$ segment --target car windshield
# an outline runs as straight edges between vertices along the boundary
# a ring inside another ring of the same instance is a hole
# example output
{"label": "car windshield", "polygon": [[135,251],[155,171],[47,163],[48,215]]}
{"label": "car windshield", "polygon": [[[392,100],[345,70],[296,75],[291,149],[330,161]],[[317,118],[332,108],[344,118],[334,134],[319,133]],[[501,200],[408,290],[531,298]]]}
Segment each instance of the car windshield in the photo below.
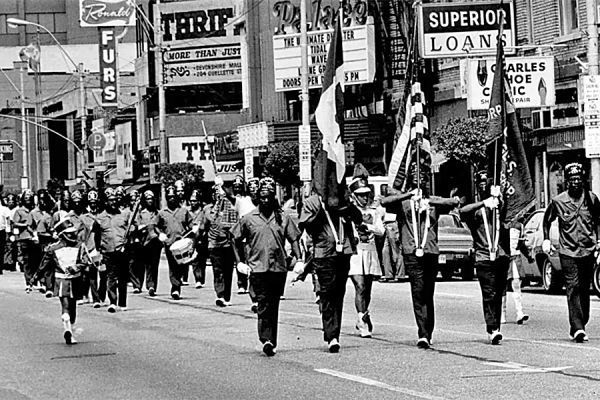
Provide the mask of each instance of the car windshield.
{"label": "car windshield", "polygon": [[460,221],[457,217],[449,214],[444,214],[439,216],[438,223],[438,227],[441,228],[462,228],[462,225]]}

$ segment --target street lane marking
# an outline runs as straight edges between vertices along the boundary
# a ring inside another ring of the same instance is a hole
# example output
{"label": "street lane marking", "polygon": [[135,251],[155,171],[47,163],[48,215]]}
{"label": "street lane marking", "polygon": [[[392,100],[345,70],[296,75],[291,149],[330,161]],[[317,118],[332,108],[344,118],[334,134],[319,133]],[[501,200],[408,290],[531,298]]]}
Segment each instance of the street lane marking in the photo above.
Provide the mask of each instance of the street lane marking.
{"label": "street lane marking", "polygon": [[556,367],[543,368],[530,366],[523,364],[512,362],[485,362],[482,364],[498,367],[504,369],[484,370],[480,372],[491,372],[495,373],[499,372],[520,373],[542,373],[555,372],[562,371],[568,369],[573,368],[573,366]]}
{"label": "street lane marking", "polygon": [[388,390],[427,400],[445,400],[444,398],[416,391],[410,389],[392,386],[382,382],[359,376],[328,369],[315,369],[315,371],[321,373],[344,379]]}

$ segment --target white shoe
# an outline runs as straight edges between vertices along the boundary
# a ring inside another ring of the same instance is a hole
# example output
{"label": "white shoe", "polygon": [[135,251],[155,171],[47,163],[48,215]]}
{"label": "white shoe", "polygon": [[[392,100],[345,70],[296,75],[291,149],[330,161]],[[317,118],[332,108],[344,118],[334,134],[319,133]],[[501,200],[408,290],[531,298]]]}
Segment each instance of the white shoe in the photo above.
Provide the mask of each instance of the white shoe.
{"label": "white shoe", "polygon": [[[573,336],[572,335],[572,340],[573,340],[578,343],[583,343],[587,337],[585,331],[581,330],[577,330]],[[588,340],[589,342],[589,337]]]}
{"label": "white shoe", "polygon": [[340,345],[338,339],[334,338],[328,344],[328,349],[330,353],[338,353],[340,349]]}
{"label": "white shoe", "polygon": [[217,298],[216,301],[216,305],[220,307],[225,307],[227,305],[224,299],[220,298]]}
{"label": "white shoe", "polygon": [[426,349],[430,348],[430,343],[428,339],[426,338],[420,338],[417,342],[417,347],[421,348],[422,349]]}
{"label": "white shoe", "polygon": [[73,344],[73,336],[72,327],[70,322],[70,318],[69,314],[66,313],[62,314],[61,319],[63,323],[64,333],[63,338],[64,336],[65,341],[67,345]]}
{"label": "white shoe", "polygon": [[358,331],[360,332],[360,336],[363,338],[370,338],[372,337],[371,333],[368,328],[367,324],[365,323],[363,319],[364,313],[358,313],[358,318],[355,326]]}
{"label": "white shoe", "polygon": [[205,287],[204,286],[202,283],[198,282],[195,284],[195,288],[197,289]]}
{"label": "white shoe", "polygon": [[190,284],[186,281],[182,281],[181,284],[183,286],[187,286]]}
{"label": "white shoe", "polygon": [[237,292],[238,295],[246,294],[247,292],[247,290],[243,288],[239,288]]}
{"label": "white shoe", "polygon": [[228,301],[227,300],[224,304],[226,305],[224,306],[232,306],[233,305],[232,302]]}
{"label": "white shoe", "polygon": [[110,313],[115,313],[116,311],[116,306],[112,304],[110,305],[109,306],[107,310]]}
{"label": "white shoe", "polygon": [[500,331],[499,330],[495,330],[490,334],[488,335],[489,339],[493,345],[499,345],[503,338],[503,337]]}
{"label": "white shoe", "polygon": [[119,307],[120,311],[124,311],[122,312],[128,311],[128,307]]}
{"label": "white shoe", "polygon": [[525,322],[529,320],[529,315],[525,314],[521,314],[523,315],[518,316],[517,321],[516,321],[518,325],[522,325]]}

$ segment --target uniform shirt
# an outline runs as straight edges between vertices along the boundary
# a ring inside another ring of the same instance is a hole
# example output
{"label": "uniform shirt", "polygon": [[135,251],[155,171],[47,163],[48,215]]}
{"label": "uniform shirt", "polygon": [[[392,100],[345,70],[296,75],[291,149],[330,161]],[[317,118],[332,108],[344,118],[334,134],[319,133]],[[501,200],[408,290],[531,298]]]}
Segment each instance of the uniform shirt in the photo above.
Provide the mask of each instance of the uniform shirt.
{"label": "uniform shirt", "polygon": [[34,228],[32,215],[30,210],[25,207],[20,207],[16,209],[13,218],[13,222],[16,224],[26,224],[27,227],[15,227],[20,232],[16,236],[16,240],[27,240],[32,239],[32,235],[27,228],[33,229]]}
{"label": "uniform shirt", "polygon": [[144,207],[138,214],[137,219],[138,226],[145,226],[145,228],[141,229],[139,235],[141,245],[147,245],[154,239],[158,238],[157,226],[159,218],[158,215],[158,211],[154,210],[150,210]]}
{"label": "uniform shirt", "polygon": [[[83,243],[85,243],[87,250],[90,251],[96,248],[95,232],[96,230],[95,228],[97,223],[96,219],[96,215],[89,212],[80,215],[79,219],[82,225],[82,230],[80,231],[82,235]],[[83,231],[87,236],[83,237]]]}
{"label": "uniform shirt", "polygon": [[128,209],[119,209],[113,213],[106,210],[99,214],[96,218],[97,223],[96,228],[96,234],[99,235],[100,251],[105,253],[118,251],[118,247],[125,244],[125,236],[131,213]]}
{"label": "uniform shirt", "polygon": [[[475,261],[490,261],[490,252],[483,216],[485,212],[488,225],[489,232],[491,239],[496,234],[494,227],[494,215],[493,210],[483,207],[471,213],[461,213],[459,217],[466,223],[470,230],[472,235],[475,252]],[[506,224],[500,223],[499,238],[497,254],[497,258],[499,257],[510,256],[510,233]],[[502,211],[500,211],[500,221],[503,221]]]}
{"label": "uniform shirt", "polygon": [[173,210],[166,208],[158,212],[157,229],[167,235],[167,240],[164,242],[167,247],[171,245],[176,241],[180,239],[191,229],[192,223],[192,216],[187,207],[178,207]]}
{"label": "uniform shirt", "polygon": [[300,231],[287,214],[281,212],[281,225],[277,221],[277,217],[275,211],[268,219],[256,208],[241,219],[239,223],[234,226],[231,231],[234,238],[239,240],[246,239],[248,246],[247,264],[251,267],[253,272],[257,273],[264,272],[287,272],[285,243],[286,239],[292,243],[298,240],[300,236]]}
{"label": "uniform shirt", "polygon": [[[336,241],[334,235],[323,208],[322,203],[318,196],[314,195],[307,198],[304,202],[299,221],[300,229],[305,229],[312,239],[315,258],[321,258],[332,257],[338,255],[336,248]],[[344,224],[344,230],[343,249],[341,254],[349,255],[356,254],[356,249],[351,221],[346,220]],[[352,215],[352,220],[356,223],[361,223],[362,219],[362,214],[354,206],[350,206],[349,211]],[[339,224],[340,222],[339,213],[332,211],[329,213],[336,232],[339,232]]]}
{"label": "uniform shirt", "polygon": [[32,213],[33,218],[34,222],[35,230],[38,234],[39,241],[42,246],[52,242],[53,228],[53,224],[52,217],[49,212],[40,210],[38,207]]}
{"label": "uniform shirt", "polygon": [[[228,221],[230,220],[230,216],[227,211],[223,211],[219,212],[214,204],[209,204],[204,207],[203,212],[203,217],[200,225],[200,229],[207,233],[208,243],[208,249],[217,248],[229,247],[231,244],[229,240],[229,233],[231,225]],[[228,200],[224,199],[224,201],[230,204]]]}
{"label": "uniform shirt", "polygon": [[11,220],[10,219],[10,210],[5,206],[1,204],[0,205],[0,231],[9,231],[10,227]]}
{"label": "uniform shirt", "polygon": [[573,200],[566,191],[553,198],[546,212],[545,220],[548,216],[551,220],[558,218],[559,230],[559,253],[571,257],[584,257],[593,253],[597,242],[597,233],[595,229],[595,223],[600,223],[600,221],[593,221],[592,214],[592,206],[595,211],[595,215],[600,216],[600,202],[594,193],[589,192],[592,205],[590,206],[583,195],[580,202],[573,201]]}
{"label": "uniform shirt", "polygon": [[[413,204],[410,199],[402,201],[399,206],[386,208],[397,215],[397,219],[400,231],[400,235],[402,246],[402,251],[403,255],[415,255],[417,247],[415,236],[411,206]],[[438,226],[437,222],[439,214],[447,212],[448,207],[429,205],[429,227],[425,244],[423,250],[425,254],[439,255],[438,238]],[[420,225],[418,228],[419,246],[422,244],[426,221],[426,212],[422,211],[420,215]],[[439,197],[431,196],[429,200],[439,199]],[[415,209],[415,216],[419,212]]]}

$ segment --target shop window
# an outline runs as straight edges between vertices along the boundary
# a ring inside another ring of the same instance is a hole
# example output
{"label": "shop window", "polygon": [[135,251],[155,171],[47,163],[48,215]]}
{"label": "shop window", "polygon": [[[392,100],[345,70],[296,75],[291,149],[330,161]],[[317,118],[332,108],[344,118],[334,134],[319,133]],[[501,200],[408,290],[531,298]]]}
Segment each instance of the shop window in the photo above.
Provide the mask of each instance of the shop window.
{"label": "shop window", "polygon": [[552,115],[551,110],[535,110],[537,111],[532,111],[531,116],[531,121],[532,129],[548,128],[552,126]]}
{"label": "shop window", "polygon": [[577,93],[577,88],[573,87],[573,88],[558,89],[555,91],[556,97],[556,104],[574,103],[578,101],[577,99],[578,94]]}
{"label": "shop window", "polygon": [[570,34],[579,29],[578,0],[559,0],[559,9],[560,31],[561,36]]}

